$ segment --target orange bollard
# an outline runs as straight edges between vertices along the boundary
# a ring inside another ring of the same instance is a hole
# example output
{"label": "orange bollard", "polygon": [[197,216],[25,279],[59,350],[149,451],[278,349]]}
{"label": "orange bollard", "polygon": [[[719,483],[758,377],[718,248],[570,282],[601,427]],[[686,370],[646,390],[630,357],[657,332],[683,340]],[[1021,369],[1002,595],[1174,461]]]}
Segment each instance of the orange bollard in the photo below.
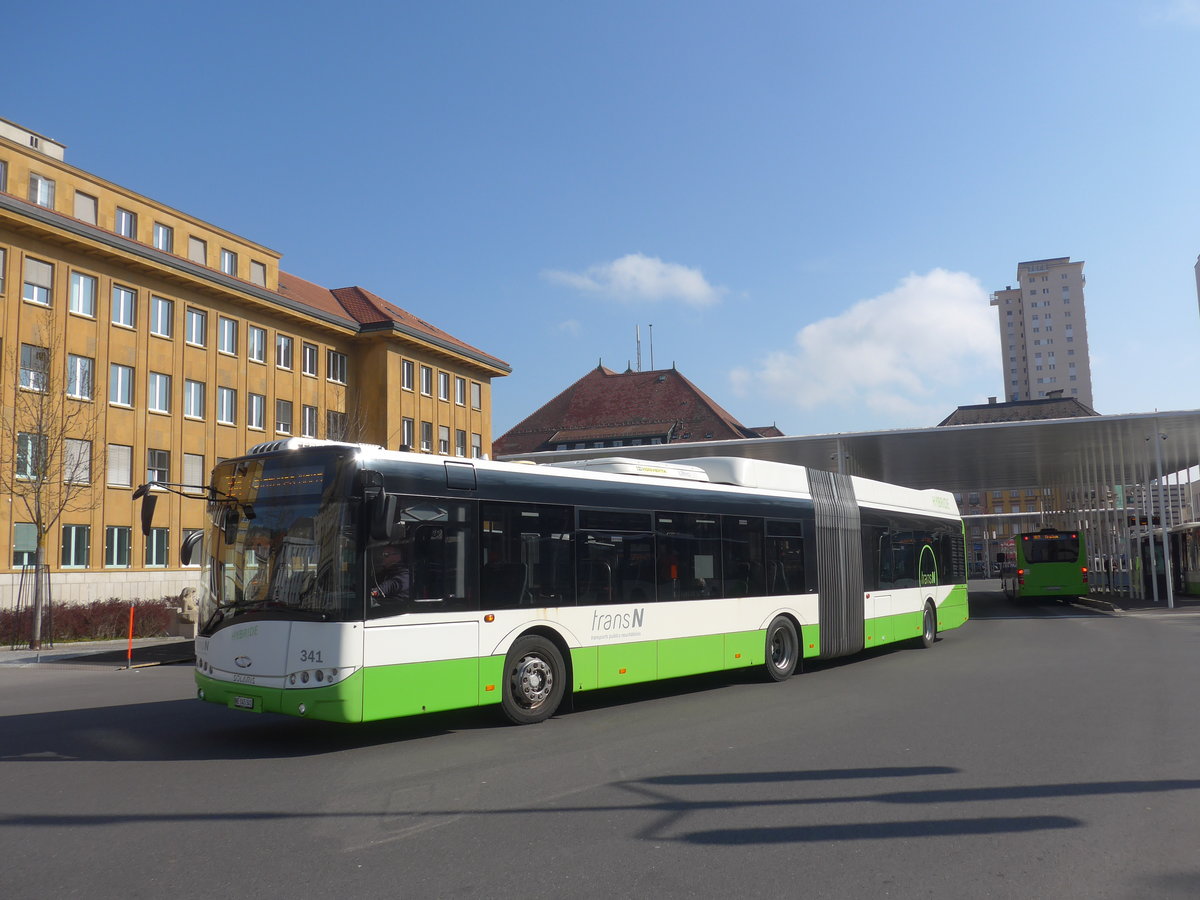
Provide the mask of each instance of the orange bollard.
{"label": "orange bollard", "polygon": [[134,606],[131,602],[129,612],[129,632],[127,656],[127,669],[132,668],[132,645],[134,630]]}

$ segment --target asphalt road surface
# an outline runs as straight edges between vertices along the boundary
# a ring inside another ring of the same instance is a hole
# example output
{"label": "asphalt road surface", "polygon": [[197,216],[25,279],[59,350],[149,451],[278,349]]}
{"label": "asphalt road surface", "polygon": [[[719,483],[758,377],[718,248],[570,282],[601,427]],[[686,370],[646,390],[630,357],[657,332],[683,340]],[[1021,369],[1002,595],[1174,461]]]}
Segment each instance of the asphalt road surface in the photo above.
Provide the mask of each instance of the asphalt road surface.
{"label": "asphalt road surface", "polygon": [[1200,897],[1200,714],[1200,616],[1116,617],[1048,602],[1017,607],[997,593],[974,593],[973,620],[926,650],[904,647],[806,667],[805,673],[777,686],[740,675],[704,677],[582,696],[573,712],[529,728],[501,725],[495,713],[475,711],[363,726],[341,726],[233,711],[193,701],[190,666],[120,670],[109,664],[0,667],[0,844],[5,898],[612,897],[1126,897]]}

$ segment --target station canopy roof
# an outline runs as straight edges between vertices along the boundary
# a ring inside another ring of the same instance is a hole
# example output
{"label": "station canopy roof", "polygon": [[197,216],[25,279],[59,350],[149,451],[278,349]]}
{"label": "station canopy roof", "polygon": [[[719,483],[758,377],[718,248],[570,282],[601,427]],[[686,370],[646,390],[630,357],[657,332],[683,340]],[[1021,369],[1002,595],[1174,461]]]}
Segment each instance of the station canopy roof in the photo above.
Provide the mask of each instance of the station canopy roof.
{"label": "station canopy roof", "polygon": [[1158,474],[1155,443],[1162,454],[1162,473],[1175,473],[1200,465],[1200,410],[933,427],[917,429],[581,449],[503,457],[543,462],[603,457],[622,457],[660,460],[707,456],[737,456],[776,461],[851,474],[917,488],[937,488],[957,492],[1042,486],[1144,484]]}

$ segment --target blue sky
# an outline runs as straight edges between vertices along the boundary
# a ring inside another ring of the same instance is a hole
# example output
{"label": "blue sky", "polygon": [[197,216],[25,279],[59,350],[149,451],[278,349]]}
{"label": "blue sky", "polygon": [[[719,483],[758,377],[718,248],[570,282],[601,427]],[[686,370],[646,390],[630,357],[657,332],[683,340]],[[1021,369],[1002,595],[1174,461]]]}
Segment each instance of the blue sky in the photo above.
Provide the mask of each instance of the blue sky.
{"label": "blue sky", "polygon": [[1200,334],[1194,267],[1200,248],[1200,121],[1195,100],[1200,73],[1200,0],[945,2],[674,2],[204,3],[50,3],[9,10],[10,43],[3,62],[3,117],[68,144],[66,161],[282,252],[285,270],[330,287],[359,284],[511,364],[514,373],[493,383],[494,425],[500,434],[602,361],[617,371],[636,361],[635,329],[641,326],[643,368],[664,367],[673,364],[746,425],[777,424],[789,435],[928,426],[960,405],[1003,394],[996,316],[987,295],[1014,282],[1017,261],[1062,256],[1084,260],[1095,405],[1103,414],[1197,407],[1193,375]]}

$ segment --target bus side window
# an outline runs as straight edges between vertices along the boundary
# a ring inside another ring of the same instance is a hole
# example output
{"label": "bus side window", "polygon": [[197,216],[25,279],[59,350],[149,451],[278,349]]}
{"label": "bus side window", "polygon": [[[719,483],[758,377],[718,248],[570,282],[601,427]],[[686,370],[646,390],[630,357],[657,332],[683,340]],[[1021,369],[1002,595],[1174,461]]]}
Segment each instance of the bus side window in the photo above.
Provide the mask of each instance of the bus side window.
{"label": "bus side window", "polygon": [[577,534],[579,599],[583,605],[615,603],[640,603],[653,602],[656,598],[654,577],[655,551],[655,535],[651,533],[625,533],[582,531]]}
{"label": "bus side window", "polygon": [[705,599],[722,596],[720,568],[720,534],[718,517],[713,515],[678,513],[657,513],[656,519],[657,557],[657,595],[659,600]]}
{"label": "bus side window", "polygon": [[520,503],[484,502],[481,506],[480,527],[481,559],[480,580],[482,609],[510,609],[524,606],[551,607],[575,605],[575,588],[571,552],[574,511],[571,507]]}
{"label": "bus side window", "polygon": [[[394,602],[368,604],[368,616],[379,616],[411,612],[478,609],[477,573],[472,562],[475,557],[475,504],[451,500],[433,500],[413,497],[399,499],[399,522],[403,524],[402,537],[395,541],[409,570],[409,586],[393,598],[384,598]],[[378,580],[374,562],[377,546],[368,549],[367,587],[369,592]]]}
{"label": "bus side window", "polygon": [[722,535],[724,586],[723,595],[728,598],[760,596],[764,595],[765,571],[763,560],[764,519],[755,517],[723,516],[722,521]]}
{"label": "bus side window", "polygon": [[766,594],[777,595],[809,593],[812,589],[806,559],[805,522],[796,520],[767,520],[766,525]]}

